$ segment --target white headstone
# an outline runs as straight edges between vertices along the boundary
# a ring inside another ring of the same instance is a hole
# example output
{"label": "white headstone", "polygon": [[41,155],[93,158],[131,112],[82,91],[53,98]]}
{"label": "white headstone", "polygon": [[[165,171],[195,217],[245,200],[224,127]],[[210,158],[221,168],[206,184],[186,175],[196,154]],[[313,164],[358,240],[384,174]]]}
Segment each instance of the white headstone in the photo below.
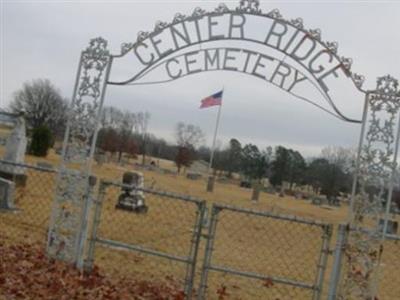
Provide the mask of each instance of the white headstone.
{"label": "white headstone", "polygon": [[16,120],[16,125],[12,131],[6,143],[6,149],[4,159],[10,161],[17,163],[23,163],[27,145],[25,122],[24,118],[21,116]]}
{"label": "white headstone", "polygon": [[0,179],[0,209],[13,209],[15,208],[14,203],[14,196],[15,186],[14,182],[1,178]]}
{"label": "white headstone", "polygon": [[[17,163],[23,164],[27,145],[26,130],[25,125],[25,121],[23,116],[19,116],[16,121],[16,124],[10,135],[7,140],[6,145],[5,154],[3,158],[4,160],[12,162]],[[7,170],[4,170],[16,174],[24,174],[24,168],[16,167],[10,168],[10,166],[6,166]]]}

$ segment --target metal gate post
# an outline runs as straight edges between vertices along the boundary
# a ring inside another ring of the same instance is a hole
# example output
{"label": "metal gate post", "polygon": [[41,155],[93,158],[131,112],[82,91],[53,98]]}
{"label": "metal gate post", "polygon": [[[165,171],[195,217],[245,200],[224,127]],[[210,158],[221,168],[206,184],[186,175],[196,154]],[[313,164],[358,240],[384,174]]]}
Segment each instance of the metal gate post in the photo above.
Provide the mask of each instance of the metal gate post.
{"label": "metal gate post", "polygon": [[198,203],[198,208],[196,212],[196,218],[193,230],[193,233],[191,241],[191,247],[189,255],[189,261],[187,265],[185,280],[185,291],[186,299],[192,299],[193,290],[193,286],[196,268],[197,258],[200,241],[201,233],[202,235],[203,222],[205,211],[206,204],[203,200],[202,202]]}
{"label": "metal gate post", "polygon": [[101,38],[95,38],[90,41],[90,45],[82,52],[81,56],[71,103],[68,113],[68,121],[63,144],[62,157],[57,177],[55,195],[52,208],[48,233],[47,253],[50,257],[61,260],[74,265],[82,264],[82,257],[83,241],[86,235],[86,225],[89,208],[87,200],[91,197],[90,181],[92,158],[93,158],[104,98],[112,62],[112,58],[107,48],[107,41]]}
{"label": "metal gate post", "polygon": [[88,227],[89,215],[92,204],[93,198],[94,198],[93,194],[93,190],[96,184],[97,178],[94,176],[89,176],[89,185],[87,193],[84,199],[83,207],[81,216],[81,220],[80,222],[81,226],[79,230],[78,242],[77,259],[77,267],[82,270],[83,268],[85,256],[85,245],[87,241]]}
{"label": "metal gate post", "polygon": [[313,295],[313,300],[317,300],[321,299],[323,287],[324,277],[326,271],[326,267],[330,249],[329,250],[330,244],[330,242],[332,234],[332,225],[326,225],[322,227],[323,233],[321,250],[320,251],[320,256],[318,264],[318,269],[315,288]]}
{"label": "metal gate post", "polygon": [[[359,149],[351,201],[349,222],[352,230],[349,232],[346,252],[348,271],[341,283],[340,296],[346,299],[372,299],[377,296],[378,274],[380,262],[379,257],[385,236],[390,211],[393,186],[397,165],[397,153],[399,149],[400,127],[400,92],[398,80],[389,75],[377,78],[377,85],[375,90],[367,92],[363,118],[363,125],[360,137]],[[383,220],[383,226],[379,223]],[[387,209],[383,207],[384,202]]]}
{"label": "metal gate post", "polygon": [[331,272],[329,285],[328,296],[328,300],[335,300],[337,297],[342,265],[343,255],[346,244],[347,238],[347,226],[341,223],[338,227],[337,239],[335,248],[334,257],[333,267]]}
{"label": "metal gate post", "polygon": [[84,262],[83,267],[85,271],[91,271],[93,267],[94,262],[94,258],[95,246],[97,235],[97,230],[100,223],[101,216],[102,206],[108,185],[104,182],[100,180],[98,195],[97,199],[93,201],[95,206],[91,233],[88,242],[88,249],[86,258]]}
{"label": "metal gate post", "polygon": [[206,292],[207,286],[209,266],[210,266],[213,248],[215,238],[216,230],[218,219],[218,215],[222,208],[215,206],[213,203],[211,214],[211,218],[207,237],[207,241],[204,260],[202,270],[200,285],[198,296],[197,300],[204,300]]}

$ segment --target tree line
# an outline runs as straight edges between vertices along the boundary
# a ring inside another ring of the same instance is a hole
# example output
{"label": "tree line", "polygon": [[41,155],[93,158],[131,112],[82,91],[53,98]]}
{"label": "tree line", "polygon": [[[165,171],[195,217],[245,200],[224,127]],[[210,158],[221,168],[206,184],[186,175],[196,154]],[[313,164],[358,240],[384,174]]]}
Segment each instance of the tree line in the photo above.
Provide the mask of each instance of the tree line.
{"label": "tree line", "polygon": [[[322,150],[319,157],[306,159],[297,151],[283,146],[269,147],[260,150],[256,145],[250,143],[242,146],[239,140],[232,138],[226,148],[216,151],[214,158],[214,172],[229,177],[234,173],[241,174],[243,178],[251,182],[259,183],[263,178],[268,178],[271,185],[275,187],[282,186],[283,182],[287,182],[290,190],[295,185],[308,185],[324,194],[328,196],[336,196],[340,193],[349,193],[351,189],[354,166],[355,162],[354,157],[354,150],[341,147],[327,147]],[[210,150],[203,146],[199,151],[199,155],[202,159],[207,160],[210,154]]]}
{"label": "tree line", "polygon": [[[352,170],[354,166],[353,151],[338,147],[331,147],[323,149],[320,157],[306,160],[298,151],[280,146],[274,148],[270,147],[261,150],[253,144],[242,145],[239,140],[232,138],[225,148],[216,150],[214,154],[213,169],[215,173],[229,177],[234,173],[240,174],[244,179],[253,182],[259,182],[266,177],[274,187],[281,186],[283,182],[287,182],[290,188],[294,185],[309,185],[329,196],[336,195],[340,192],[350,192]],[[193,161],[199,159],[209,162],[212,150],[204,145],[204,135],[200,127],[180,122],[175,125],[175,144],[171,143],[148,132],[148,127],[151,117],[149,112],[132,112],[109,106],[103,109],[100,121],[101,128],[98,135],[97,151],[110,152],[118,162],[122,159],[124,153],[131,157],[141,156],[142,163],[145,163],[146,155],[174,161],[179,173],[183,167],[190,167]],[[39,79],[25,83],[21,89],[15,92],[14,97],[10,105],[10,110],[17,113],[24,112],[30,134],[32,138],[30,153],[45,157],[48,148],[57,140],[61,140],[65,129],[68,113],[68,100],[62,97],[60,91],[48,80]]]}

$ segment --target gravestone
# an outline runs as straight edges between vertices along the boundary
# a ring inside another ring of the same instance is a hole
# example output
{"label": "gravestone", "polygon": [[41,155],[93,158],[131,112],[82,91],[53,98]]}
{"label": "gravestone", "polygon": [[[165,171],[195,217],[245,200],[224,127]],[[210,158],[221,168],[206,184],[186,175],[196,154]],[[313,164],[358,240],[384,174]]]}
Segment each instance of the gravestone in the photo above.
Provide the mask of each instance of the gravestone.
{"label": "gravestone", "polygon": [[[398,230],[398,221],[390,220],[388,220],[387,223],[387,228],[386,233],[389,234],[397,234]],[[384,223],[384,219],[380,219],[379,222],[379,228],[380,232],[383,232]]]}
{"label": "gravestone", "polygon": [[285,197],[285,189],[283,185],[283,182],[280,188],[279,197]]}
{"label": "gravestone", "polygon": [[0,179],[0,209],[5,209],[10,210],[15,209],[14,202],[14,196],[15,186],[14,182],[1,178]]}
{"label": "gravestone", "polygon": [[225,177],[219,177],[217,180],[218,184],[219,183],[225,184],[230,183],[230,179],[229,178],[224,176]]}
{"label": "gravestone", "polygon": [[275,195],[276,193],[276,191],[274,187],[271,186],[269,187],[264,188],[264,192],[268,193],[266,194]]}
{"label": "gravestone", "polygon": [[314,196],[311,201],[312,201],[312,204],[318,206],[324,205],[328,205],[329,203],[327,198],[325,197],[318,196]]}
{"label": "gravestone", "polygon": [[210,176],[208,177],[207,186],[207,192],[213,192],[215,180],[215,177],[214,176]]}
{"label": "gravestone", "polygon": [[254,184],[254,187],[253,188],[251,200],[254,202],[258,202],[261,188],[261,185],[259,184]]}
{"label": "gravestone", "polygon": [[240,182],[240,187],[247,188],[251,188],[251,182],[243,180]]}
{"label": "gravestone", "polygon": [[129,164],[129,159],[123,157],[122,159],[121,157],[120,164],[122,166],[124,166]]}
{"label": "gravestone", "polygon": [[339,207],[341,206],[339,198],[335,196],[332,196],[328,198],[328,205],[333,206]]}
{"label": "gravestone", "polygon": [[40,161],[36,163],[37,166],[41,168],[48,169],[52,169],[54,168],[52,164],[47,162],[41,161]]}
{"label": "gravestone", "polygon": [[106,164],[107,158],[105,154],[98,154],[96,155],[95,156],[95,160],[100,168],[105,162]]}
{"label": "gravestone", "polygon": [[193,180],[197,180],[201,178],[202,176],[201,174],[197,173],[189,172],[188,174],[187,172],[186,178]]}
{"label": "gravestone", "polygon": [[[15,119],[15,126],[7,140],[6,145],[5,154],[3,159],[12,163],[20,164],[24,164],[24,160],[27,144],[25,121],[23,115],[19,115],[18,117],[14,117]],[[25,173],[25,168],[19,166],[8,164],[0,164],[0,177],[5,179],[14,181],[16,184],[16,186],[25,186],[26,184],[27,176],[23,173]]]}
{"label": "gravestone", "polygon": [[137,190],[137,188],[144,188],[144,178],[142,173],[136,172],[125,172],[123,175],[123,182],[124,186],[121,188],[122,192],[118,197],[118,201],[115,208],[140,213],[145,213],[148,211],[148,207],[145,204],[145,198],[143,190]]}
{"label": "gravestone", "polygon": [[161,169],[163,173],[168,175],[172,175],[176,176],[177,174],[177,172],[169,169]]}
{"label": "gravestone", "polygon": [[7,137],[5,136],[0,136],[0,144],[1,146],[5,146],[7,141]]}

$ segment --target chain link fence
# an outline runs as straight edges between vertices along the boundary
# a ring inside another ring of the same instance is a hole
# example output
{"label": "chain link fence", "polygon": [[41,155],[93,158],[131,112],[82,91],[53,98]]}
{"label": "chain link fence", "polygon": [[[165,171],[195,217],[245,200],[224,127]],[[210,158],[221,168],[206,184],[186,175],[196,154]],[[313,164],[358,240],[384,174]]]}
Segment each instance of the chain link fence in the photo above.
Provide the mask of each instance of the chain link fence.
{"label": "chain link fence", "polygon": [[332,230],[332,226],[324,223],[309,221],[294,217],[236,208],[230,206],[214,204],[211,213],[207,245],[203,268],[199,295],[199,299],[271,299],[275,300],[292,299],[320,299],[327,259],[329,252],[329,244]]}
{"label": "chain link fence", "polygon": [[139,278],[142,280],[155,281],[163,285],[169,285],[181,290],[189,298],[191,297],[201,230],[201,226],[205,205],[204,201],[185,196],[159,191],[135,187],[130,185],[101,181],[99,189],[99,198],[95,203],[92,232],[89,239],[87,268],[92,268],[93,262],[107,273],[117,277]]}
{"label": "chain link fence", "polygon": [[400,298],[400,235],[387,235],[384,242],[380,270],[380,281],[378,286],[379,288],[378,290],[379,300],[394,300]]}
{"label": "chain link fence", "polygon": [[2,160],[0,160],[0,194],[1,199],[0,220],[0,240],[12,244],[22,243],[27,241],[38,242],[45,246],[46,243],[48,226],[54,194],[56,177],[57,172],[53,169],[40,167],[26,164],[18,164]]}
{"label": "chain link fence", "polygon": [[[377,299],[382,300],[396,300],[400,298],[400,236],[398,235],[387,234],[383,243],[381,255],[378,254],[379,262],[377,289]],[[360,270],[349,269],[348,264],[348,254],[346,254],[346,248],[349,242],[349,235],[350,231],[349,226],[342,224],[338,227],[337,239],[333,257],[333,264],[331,270],[329,286],[328,300],[344,299],[345,290],[339,288],[343,286],[343,281],[345,276],[349,273],[353,276],[362,276]],[[368,230],[365,229],[364,232],[357,234],[365,234],[366,240],[368,235]]]}
{"label": "chain link fence", "polygon": [[[331,289],[346,271],[344,266],[340,269],[345,260],[343,251],[348,230],[343,224],[334,236],[336,243],[332,247],[331,261],[327,263],[332,232],[332,225],[274,213],[237,208],[227,205],[214,204],[207,214],[205,202],[194,198],[151,189],[143,189],[108,181],[99,181],[99,195],[93,195],[93,205],[89,219],[91,224],[86,251],[87,255],[86,268],[96,265],[111,277],[140,279],[141,284],[156,282],[173,290],[180,290],[186,298],[209,299],[271,299],[275,300],[294,299],[336,299],[336,289]],[[29,241],[45,245],[57,174],[56,169],[17,163],[0,160],[0,193],[2,198],[0,207],[0,242],[15,245]],[[398,300],[400,293],[400,235],[387,235],[383,248],[379,278],[379,300]],[[12,201],[4,205],[9,187],[13,187]],[[341,264],[332,259],[341,256]],[[140,203],[130,202],[137,196]],[[119,205],[123,199],[126,205]]]}

